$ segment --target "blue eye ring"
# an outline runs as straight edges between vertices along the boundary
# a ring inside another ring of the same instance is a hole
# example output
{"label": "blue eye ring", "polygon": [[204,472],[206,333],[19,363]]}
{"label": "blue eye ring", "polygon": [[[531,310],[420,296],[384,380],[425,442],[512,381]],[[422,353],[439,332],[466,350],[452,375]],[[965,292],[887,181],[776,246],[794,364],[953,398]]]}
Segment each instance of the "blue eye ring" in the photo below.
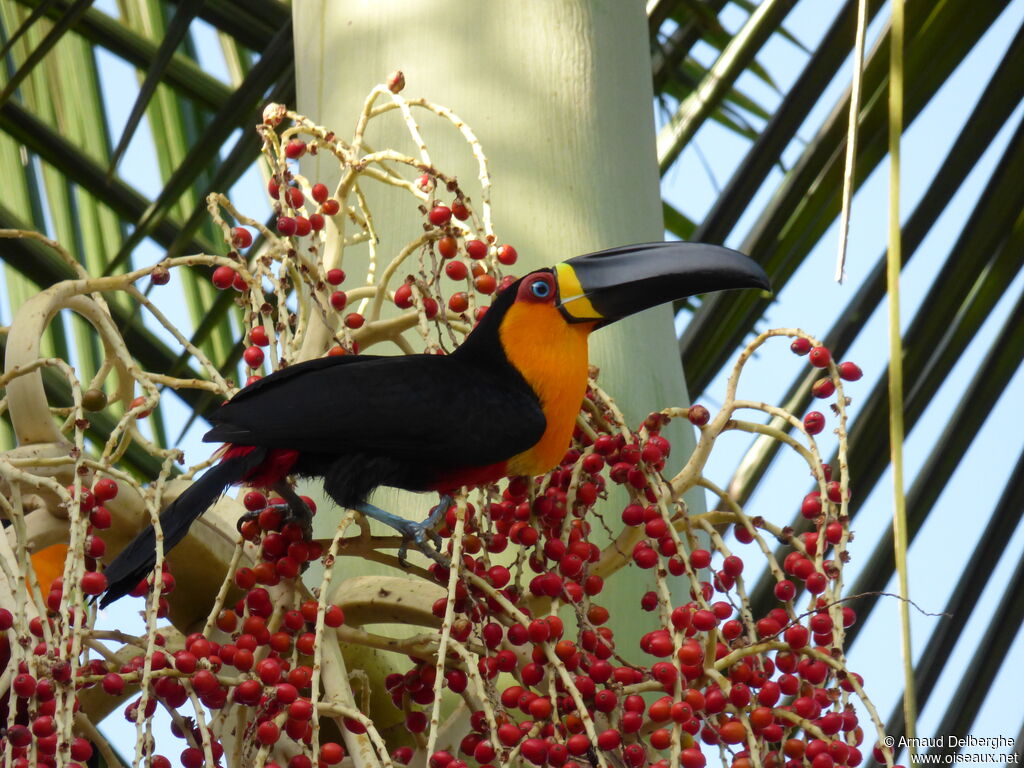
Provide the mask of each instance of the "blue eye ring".
{"label": "blue eye ring", "polygon": [[530,286],[530,290],[533,296],[537,298],[544,299],[548,298],[551,294],[552,288],[550,284],[544,279],[537,279]]}

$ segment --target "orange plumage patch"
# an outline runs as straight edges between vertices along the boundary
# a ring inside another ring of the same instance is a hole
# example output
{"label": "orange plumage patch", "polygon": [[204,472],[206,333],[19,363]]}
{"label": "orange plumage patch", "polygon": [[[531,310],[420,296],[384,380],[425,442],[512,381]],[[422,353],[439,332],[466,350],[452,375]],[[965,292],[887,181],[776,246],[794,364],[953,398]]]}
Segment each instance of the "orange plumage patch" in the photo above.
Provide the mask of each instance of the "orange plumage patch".
{"label": "orange plumage patch", "polygon": [[506,357],[520,372],[539,398],[547,423],[546,430],[536,445],[507,461],[507,475],[531,475],[544,473],[559,463],[569,445],[576,418],[586,391],[588,368],[587,337],[595,325],[591,323],[568,324],[557,308],[548,304],[515,302],[509,309],[500,326],[499,335]]}
{"label": "orange plumage patch", "polygon": [[44,597],[48,594],[53,583],[57,578],[63,576],[65,562],[69,551],[67,544],[54,544],[31,555],[31,562]]}

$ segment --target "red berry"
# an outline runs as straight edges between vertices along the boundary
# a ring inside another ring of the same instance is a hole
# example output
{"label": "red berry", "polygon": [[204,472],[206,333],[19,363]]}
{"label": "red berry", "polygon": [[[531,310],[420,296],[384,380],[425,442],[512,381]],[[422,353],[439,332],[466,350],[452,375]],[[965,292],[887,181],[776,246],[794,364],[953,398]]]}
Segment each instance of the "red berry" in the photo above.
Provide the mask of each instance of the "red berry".
{"label": "red berry", "polygon": [[269,338],[265,327],[261,325],[252,328],[249,332],[249,338],[252,343],[260,347],[264,347],[269,345]]}
{"label": "red berry", "polygon": [[826,490],[829,500],[835,503],[840,503],[842,500],[841,482],[833,480],[828,482],[826,485]]}
{"label": "red berry", "polygon": [[286,157],[290,159],[299,159],[306,151],[306,143],[302,140],[297,138],[293,138],[286,144],[284,149]]}
{"label": "red berry", "polygon": [[244,227],[237,226],[231,229],[231,243],[234,248],[241,249],[247,248],[252,245],[253,239],[251,233]]}
{"label": "red berry", "polygon": [[451,311],[461,314],[467,310],[469,305],[468,296],[467,292],[458,292],[449,297],[448,306]]}
{"label": "red berry", "polygon": [[219,266],[213,271],[211,280],[214,286],[219,290],[224,290],[232,286],[236,276],[235,270],[228,266]]}
{"label": "red berry", "polygon": [[114,673],[108,673],[102,678],[101,685],[104,691],[109,695],[114,696],[118,696],[123,692],[125,685],[124,679],[121,675]]}
{"label": "red berry", "polygon": [[320,760],[329,765],[333,765],[339,763],[345,756],[345,752],[342,746],[335,742],[328,742],[321,745],[320,750]]}
{"label": "red berry", "polygon": [[116,497],[118,492],[118,485],[116,481],[110,478],[101,478],[94,483],[93,490],[93,495],[97,502],[102,503]]}
{"label": "red berry", "polygon": [[89,595],[98,595],[105,591],[108,585],[106,576],[102,572],[96,571],[89,571],[83,574],[81,582],[81,587],[84,594]]}
{"label": "red berry", "polygon": [[311,195],[314,201],[321,204],[325,202],[329,195],[329,191],[326,185],[322,183],[315,183],[311,189]]}
{"label": "red berry", "polygon": [[816,411],[812,411],[805,416],[803,421],[806,432],[811,435],[817,435],[825,428],[825,416],[820,412]]}
{"label": "red berry", "polygon": [[591,747],[590,741],[586,734],[582,733],[578,733],[570,737],[566,742],[566,746],[570,754],[575,755],[582,755],[588,751]]}
{"label": "red berry", "polygon": [[801,625],[794,625],[787,628],[784,633],[785,642],[794,650],[800,650],[808,645],[809,635],[807,628]]}
{"label": "red berry", "polygon": [[833,521],[826,526],[826,538],[829,543],[833,545],[838,544],[842,537],[844,530],[842,524],[837,521]]}
{"label": "red berry", "polygon": [[321,207],[322,213],[327,216],[334,216],[340,211],[340,202],[333,198],[330,198],[323,203]]}
{"label": "red berry", "polygon": [[507,747],[515,746],[521,738],[522,734],[518,726],[512,723],[505,723],[498,727],[497,734],[500,742]]}
{"label": "red berry", "polygon": [[620,731],[610,729],[598,734],[597,745],[600,749],[607,751],[614,750],[621,744],[622,736]]}
{"label": "red berry", "polygon": [[699,404],[694,404],[688,410],[688,420],[696,426],[700,427],[706,425],[710,418],[709,411],[703,406]]}
{"label": "red berry", "polygon": [[461,261],[449,261],[445,266],[445,272],[448,277],[454,280],[463,280],[467,277],[469,270],[465,263]]}
{"label": "red berry", "polygon": [[718,625],[718,619],[713,612],[705,609],[701,609],[693,613],[692,622],[693,627],[700,631],[707,631]]}
{"label": "red berry", "polygon": [[650,569],[657,565],[659,555],[657,551],[648,546],[642,546],[639,544],[633,549],[633,558],[635,563],[642,569]]}
{"label": "red berry", "polygon": [[838,367],[840,376],[842,379],[850,381],[856,381],[863,377],[863,371],[853,362],[846,361],[841,363]]}
{"label": "red berry", "polygon": [[824,591],[827,585],[827,580],[823,573],[815,572],[809,575],[805,581],[805,585],[812,594],[819,594]]}
{"label": "red berry", "polygon": [[76,737],[72,742],[70,749],[70,754],[72,759],[83,763],[87,761],[91,758],[93,751],[92,744],[86,739],[82,737]]}
{"label": "red berry", "polygon": [[12,684],[12,688],[17,696],[23,698],[29,698],[35,694],[37,685],[35,679],[31,674],[25,673],[21,673],[14,677]]}
{"label": "red berry", "polygon": [[497,258],[500,263],[504,265],[511,265],[515,263],[517,259],[517,251],[512,245],[502,245],[498,247],[497,254]]}
{"label": "red berry", "polygon": [[827,378],[816,381],[812,386],[812,394],[816,397],[822,399],[829,398],[835,391],[835,386],[832,380]]}
{"label": "red berry", "polygon": [[302,192],[298,187],[289,187],[286,192],[287,201],[293,209],[297,209],[301,208],[305,200],[304,194]]}
{"label": "red berry", "polygon": [[345,272],[340,269],[331,269],[327,271],[326,276],[327,282],[331,285],[339,285],[345,280]]}
{"label": "red berry", "polygon": [[429,211],[428,216],[430,223],[436,226],[442,226],[448,223],[452,216],[452,211],[449,207],[442,205],[437,205]]}
{"label": "red berry", "polygon": [[303,216],[297,216],[295,219],[296,230],[295,231],[296,236],[303,237],[309,234],[312,229],[312,225],[309,219]]}
{"label": "red berry", "polygon": [[277,231],[286,236],[289,236],[295,233],[296,229],[296,222],[294,218],[287,216],[280,216],[277,220],[276,225]]}
{"label": "red berry", "polygon": [[333,308],[337,311],[344,309],[347,303],[347,294],[343,291],[333,291],[330,297],[330,302]]}
{"label": "red berry", "polygon": [[332,628],[336,628],[344,624],[345,618],[344,613],[341,607],[336,605],[330,605],[326,607],[325,618],[325,625]]}
{"label": "red berry", "polygon": [[451,259],[457,254],[458,246],[456,238],[449,235],[447,235],[437,240],[437,247],[439,253],[443,259]]}
{"label": "red berry", "polygon": [[792,599],[795,595],[795,586],[791,580],[783,579],[776,583],[774,589],[774,593],[777,599],[784,602]]}
{"label": "red berry", "polygon": [[351,313],[345,317],[345,324],[348,328],[353,329],[361,328],[365,322],[364,316],[358,313]]}
{"label": "red berry", "polygon": [[242,355],[248,367],[252,368],[256,368],[262,365],[265,356],[263,350],[258,346],[249,346]]}
{"label": "red berry", "polygon": [[743,570],[743,563],[742,559],[735,555],[731,555],[726,557],[723,563],[723,569],[725,573],[734,578],[735,578],[742,574]]}
{"label": "red berry", "polygon": [[801,505],[801,514],[808,519],[813,519],[820,515],[822,511],[822,501],[820,495],[816,492],[811,492],[805,497]]}
{"label": "red berry", "polygon": [[150,274],[151,283],[158,286],[166,285],[170,279],[170,274],[168,270],[161,266],[156,266]]}
{"label": "red berry", "polygon": [[464,221],[470,217],[470,212],[463,200],[458,199],[453,202],[451,207],[452,213],[457,220]]}
{"label": "red berry", "polygon": [[310,228],[314,231],[321,231],[325,225],[324,217],[319,213],[312,213],[309,217]]}
{"label": "red berry", "polygon": [[808,339],[801,337],[797,337],[792,342],[790,346],[791,351],[796,354],[802,356],[808,354],[811,349],[811,343]]}
{"label": "red berry", "polygon": [[710,565],[711,559],[710,551],[701,549],[691,551],[690,562],[692,567],[698,570],[706,568]]}
{"label": "red berry", "polygon": [[488,248],[486,244],[479,240],[471,240],[466,242],[466,250],[471,259],[478,260],[484,259],[486,257]]}
{"label": "red berry", "polygon": [[408,283],[404,283],[395,291],[394,298],[394,302],[400,309],[407,309],[411,307],[413,303],[412,294],[412,288]]}
{"label": "red berry", "polygon": [[474,285],[477,291],[482,294],[488,295],[493,293],[497,286],[497,282],[494,276],[486,273],[484,273],[474,278]]}
{"label": "red berry", "polygon": [[256,738],[262,745],[271,745],[276,743],[280,736],[280,728],[272,721],[265,721],[258,726],[256,732]]}
{"label": "red berry", "polygon": [[810,350],[809,357],[809,361],[813,367],[824,368],[828,366],[831,360],[831,356],[828,349],[823,346],[819,346]]}

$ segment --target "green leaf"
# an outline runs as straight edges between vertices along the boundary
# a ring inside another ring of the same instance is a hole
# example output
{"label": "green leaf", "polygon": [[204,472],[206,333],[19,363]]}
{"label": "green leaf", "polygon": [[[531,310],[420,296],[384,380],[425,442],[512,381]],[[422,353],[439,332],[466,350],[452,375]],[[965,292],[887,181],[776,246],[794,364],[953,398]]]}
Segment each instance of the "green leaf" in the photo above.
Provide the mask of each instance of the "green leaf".
{"label": "green leaf", "polygon": [[[698,226],[695,236],[697,241],[723,242],[737,222],[772,169],[780,160],[783,152],[797,136],[797,132],[852,49],[856,17],[856,0],[847,0],[798,78],[761,133],[754,147],[747,153],[706,217]],[[868,7],[869,19],[881,8],[884,0],[869,0]]]}
{"label": "green leaf", "polygon": [[45,57],[50,51],[62,38],[66,31],[72,27],[80,16],[91,6],[93,0],[75,0],[68,11],[59,18],[40,43],[36,45],[18,69],[10,78],[4,88],[0,93],[0,104],[5,103],[13,94],[20,84]]}
{"label": "green leaf", "polygon": [[[903,226],[904,265],[913,257],[924,238],[1014,111],[1016,95],[1024,88],[1024,29],[1021,29],[1011,44],[928,187]],[[884,296],[884,254],[858,287],[855,293],[822,341],[838,359],[844,356],[866,321],[876,309]],[[773,440],[759,438],[743,460],[730,485],[741,505],[745,502],[778,451],[780,444]],[[818,375],[811,371],[793,381],[782,401],[790,412],[804,413],[812,399],[811,386]],[[714,228],[702,233],[699,226],[693,239],[703,240],[718,234]]]}
{"label": "green leaf", "polygon": [[121,250],[108,265],[108,274],[125,262],[132,251],[144,238],[155,232],[166,219],[182,194],[196,176],[216,157],[220,147],[235,129],[253,122],[257,106],[268,88],[292,60],[292,32],[290,18],[288,24],[281,28],[243,82],[212,120],[204,137],[194,145],[186,158],[167,182],[155,201],[143,214]]}
{"label": "green leaf", "polygon": [[[782,25],[777,32],[802,51],[809,54],[810,52],[803,44],[802,42],[790,33]],[[749,13],[755,12],[757,6],[749,0],[734,0],[738,5],[743,8]]]}
{"label": "green leaf", "polygon": [[[85,39],[105,48],[115,55],[142,70],[149,69],[156,57],[158,46],[144,36],[134,33],[121,23],[100,11],[89,9],[74,27],[74,31]],[[165,83],[188,97],[201,107],[212,110],[218,109],[230,95],[230,89],[203,71],[194,63],[176,53],[164,70]],[[68,0],[58,0],[54,2],[39,0],[17,0],[23,4],[35,8],[46,5],[48,17],[58,18],[67,12]]]}
{"label": "green leaf", "polygon": [[10,52],[13,46],[35,23],[40,18],[45,15],[49,7],[53,5],[57,0],[44,0],[19,26],[6,42],[0,51],[0,60],[5,59]]}
{"label": "green leaf", "polygon": [[[1019,258],[1020,232],[1007,245],[1005,233],[1012,230],[1024,204],[1024,188],[1017,182],[1024,171],[1024,126],[1022,122],[988,185],[944,263],[905,334],[903,366],[908,380],[916,383],[908,390],[905,406],[905,421],[909,432],[1000,298],[1022,266]],[[879,379],[859,408],[859,415],[849,432],[850,486],[858,490],[849,507],[851,516],[855,516],[888,465],[888,453],[877,448],[887,443],[888,395],[884,379]],[[750,593],[754,612],[773,606],[773,578],[762,578]],[[884,259],[864,286],[880,295],[884,281]],[[872,583],[880,590],[891,570],[871,570]],[[807,529],[807,521],[800,518],[792,521],[797,533]],[[864,619],[873,605],[868,600],[859,609]],[[938,305],[952,310],[939,316],[930,309]],[[908,254],[918,243],[908,237]],[[871,591],[863,580],[856,589]],[[880,563],[887,555],[880,553]]]}
{"label": "green leaf", "polygon": [[657,146],[659,166],[663,172],[672,164],[704,121],[723,100],[734,83],[791,9],[796,0],[765,0],[728,45],[698,88],[684,100],[668,124],[659,131]]}
{"label": "green leaf", "polygon": [[[684,0],[684,4],[687,6],[694,18],[700,19],[703,29],[703,40],[720,52],[726,48],[733,38],[721,24],[716,14],[704,3],[697,0]],[[774,90],[778,91],[777,85],[766,70],[754,58],[748,65],[749,71],[763,81]],[[755,9],[751,6],[748,10],[748,16]]]}
{"label": "green leaf", "polygon": [[663,213],[665,229],[682,240],[690,240],[695,229],[695,223],[668,202],[663,201]]}
{"label": "green leaf", "polygon": [[215,27],[227,33],[241,44],[254,51],[264,51],[281,28],[291,24],[291,11],[288,6],[275,0],[207,0],[201,8],[200,16]]}
{"label": "green leaf", "polygon": [[[120,180],[107,178],[105,167],[96,162],[29,112],[15,103],[10,101],[0,106],[0,129],[48,162],[62,169],[72,181],[80,184],[125,219],[132,220],[142,216],[151,205],[145,197]],[[178,228],[173,220],[163,220],[152,228],[150,236],[162,245],[169,245],[177,235]],[[188,248],[196,252],[212,252],[214,248],[211,242],[193,237]]]}
{"label": "green leaf", "polygon": [[[842,100],[791,171],[740,247],[766,269],[777,292],[783,287],[839,212],[848,99]],[[906,111],[908,126],[999,14],[1001,2],[980,7],[968,0],[948,0],[935,4],[912,4],[908,9],[907,78],[916,85],[907,92]],[[703,300],[680,339],[681,356],[692,392],[700,393],[765,310],[771,300],[748,292],[737,296],[712,295]],[[855,179],[864,180],[886,153],[886,117],[885,98],[888,62],[887,35],[883,36],[868,59],[864,77],[864,114],[861,119],[860,153]],[[704,237],[703,227],[695,235]]]}
{"label": "green leaf", "polygon": [[146,73],[146,77],[142,85],[117,146],[112,155],[110,163],[110,174],[116,169],[136,130],[157,87],[163,79],[167,68],[177,48],[188,33],[189,28],[203,0],[182,0],[170,24],[167,28],[159,48]]}

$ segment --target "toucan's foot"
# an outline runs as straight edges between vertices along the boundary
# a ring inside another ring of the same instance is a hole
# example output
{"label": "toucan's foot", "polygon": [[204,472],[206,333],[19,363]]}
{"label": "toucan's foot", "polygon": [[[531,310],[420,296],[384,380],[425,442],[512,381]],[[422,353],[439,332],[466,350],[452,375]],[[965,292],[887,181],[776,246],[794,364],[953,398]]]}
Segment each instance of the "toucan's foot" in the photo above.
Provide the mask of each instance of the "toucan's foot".
{"label": "toucan's foot", "polygon": [[419,523],[413,522],[365,502],[353,508],[370,518],[381,522],[393,528],[401,534],[403,540],[398,552],[398,558],[403,567],[407,567],[406,557],[409,543],[413,544],[424,554],[446,568],[450,566],[450,560],[440,552],[442,541],[435,529],[438,523],[454,502],[450,496],[443,495],[438,505],[432,509],[431,513],[427,519]]}
{"label": "toucan's foot", "polygon": [[240,533],[243,525],[248,522],[257,520],[266,509],[281,512],[284,523],[294,523],[299,526],[305,540],[313,539],[312,520],[313,512],[290,487],[284,484],[273,487],[275,491],[284,499],[284,503],[272,504],[257,510],[247,512],[238,519],[237,526]]}
{"label": "toucan's foot", "polygon": [[261,514],[265,511],[271,510],[280,512],[284,516],[290,515],[290,511],[287,504],[271,504],[257,509],[248,511],[239,517],[236,523],[236,527],[241,534],[244,525],[250,522],[257,522]]}

